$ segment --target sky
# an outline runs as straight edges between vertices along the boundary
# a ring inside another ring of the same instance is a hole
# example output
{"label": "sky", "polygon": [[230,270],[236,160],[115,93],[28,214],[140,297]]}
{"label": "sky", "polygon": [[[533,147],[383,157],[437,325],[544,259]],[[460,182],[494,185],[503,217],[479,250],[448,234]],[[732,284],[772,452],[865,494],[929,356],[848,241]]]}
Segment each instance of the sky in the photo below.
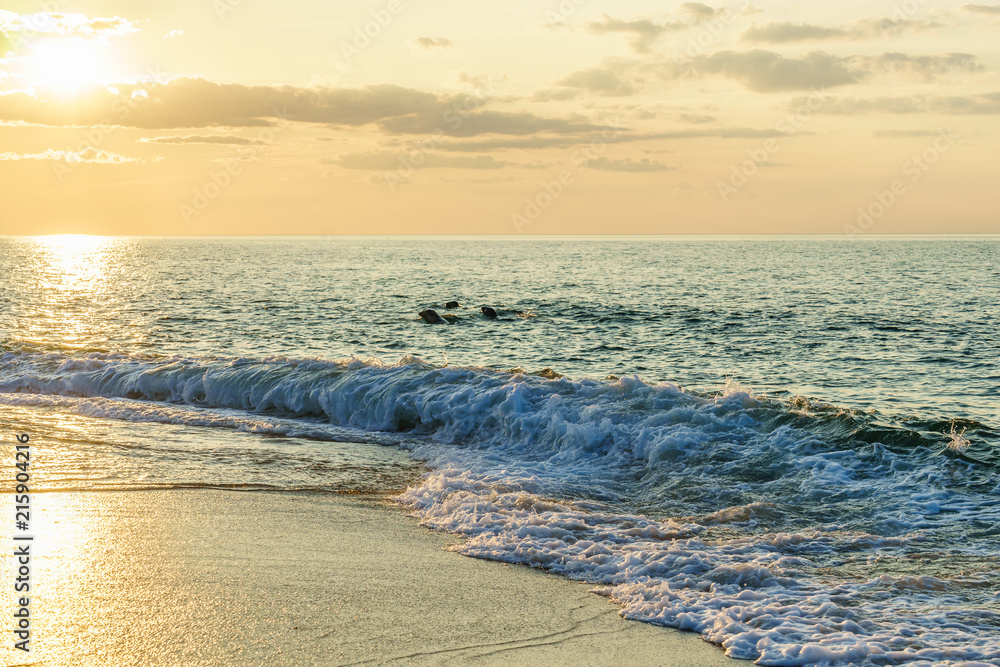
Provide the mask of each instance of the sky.
{"label": "sky", "polygon": [[510,0],[492,4],[450,0],[181,0],[170,2],[34,0],[4,2],[0,20],[0,234],[820,234],[997,233],[1000,95],[1000,5],[920,0],[795,4],[762,0],[715,3],[582,0]]}

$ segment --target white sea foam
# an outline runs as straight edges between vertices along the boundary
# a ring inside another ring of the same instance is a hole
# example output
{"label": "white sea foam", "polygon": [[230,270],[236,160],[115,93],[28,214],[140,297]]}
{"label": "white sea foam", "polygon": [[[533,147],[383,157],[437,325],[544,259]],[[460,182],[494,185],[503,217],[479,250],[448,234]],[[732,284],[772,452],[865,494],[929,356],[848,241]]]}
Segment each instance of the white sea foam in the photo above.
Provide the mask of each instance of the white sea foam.
{"label": "white sea foam", "polygon": [[[995,577],[946,567],[948,556],[984,563],[995,554],[996,537],[976,537],[965,526],[988,526],[1000,521],[996,479],[962,459],[938,455],[939,443],[915,441],[905,449],[843,436],[835,443],[816,434],[829,424],[760,398],[733,383],[717,396],[698,396],[671,384],[650,385],[633,376],[606,382],[541,378],[469,368],[438,368],[412,357],[390,365],[372,360],[214,359],[90,354],[84,357],[9,352],[0,358],[0,400],[49,402],[90,416],[220,427],[333,439],[380,437],[410,449],[433,470],[422,483],[400,497],[426,525],[468,537],[456,550],[468,555],[530,565],[598,584],[627,617],[697,631],[732,655],[771,665],[854,664],[951,664],[1000,660],[1000,615],[996,608]],[[919,572],[912,555],[949,550],[934,573]]]}

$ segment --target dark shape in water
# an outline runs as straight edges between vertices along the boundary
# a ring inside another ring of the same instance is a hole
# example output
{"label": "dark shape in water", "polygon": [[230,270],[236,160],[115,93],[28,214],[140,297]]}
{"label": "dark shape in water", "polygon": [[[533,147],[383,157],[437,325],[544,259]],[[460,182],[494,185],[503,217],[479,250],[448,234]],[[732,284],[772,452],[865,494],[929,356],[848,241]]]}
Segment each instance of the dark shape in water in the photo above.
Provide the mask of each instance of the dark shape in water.
{"label": "dark shape in water", "polygon": [[450,309],[456,309],[461,307],[458,301],[450,301],[445,304],[445,308]]}
{"label": "dark shape in water", "polygon": [[490,307],[485,306],[481,308],[483,315],[490,319],[494,320],[498,319],[498,314],[496,310]]}
{"label": "dark shape in water", "polygon": [[425,322],[429,324],[444,324],[448,322],[435,311],[430,309],[418,313],[418,316]]}

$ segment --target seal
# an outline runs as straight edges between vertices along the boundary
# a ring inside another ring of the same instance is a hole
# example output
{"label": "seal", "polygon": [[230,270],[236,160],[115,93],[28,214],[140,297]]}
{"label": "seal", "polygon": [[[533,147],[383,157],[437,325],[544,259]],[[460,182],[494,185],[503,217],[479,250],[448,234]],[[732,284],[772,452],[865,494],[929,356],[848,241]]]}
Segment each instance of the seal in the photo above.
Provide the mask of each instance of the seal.
{"label": "seal", "polygon": [[450,309],[456,309],[461,307],[458,301],[450,301],[445,304],[445,308]]}
{"label": "seal", "polygon": [[448,322],[443,318],[434,310],[428,309],[417,314],[425,323],[432,324],[444,324]]}
{"label": "seal", "polygon": [[498,319],[498,314],[496,310],[491,307],[485,306],[480,308],[484,316],[490,319],[494,320]]}

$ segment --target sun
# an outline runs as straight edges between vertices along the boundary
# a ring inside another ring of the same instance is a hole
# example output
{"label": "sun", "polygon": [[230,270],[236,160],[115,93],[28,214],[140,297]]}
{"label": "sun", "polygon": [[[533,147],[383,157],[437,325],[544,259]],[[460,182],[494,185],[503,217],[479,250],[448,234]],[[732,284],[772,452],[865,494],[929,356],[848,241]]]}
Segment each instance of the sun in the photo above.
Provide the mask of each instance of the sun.
{"label": "sun", "polygon": [[52,39],[40,43],[34,46],[28,59],[28,74],[34,86],[65,94],[72,94],[88,84],[102,81],[107,71],[107,63],[101,45],[79,39]]}

